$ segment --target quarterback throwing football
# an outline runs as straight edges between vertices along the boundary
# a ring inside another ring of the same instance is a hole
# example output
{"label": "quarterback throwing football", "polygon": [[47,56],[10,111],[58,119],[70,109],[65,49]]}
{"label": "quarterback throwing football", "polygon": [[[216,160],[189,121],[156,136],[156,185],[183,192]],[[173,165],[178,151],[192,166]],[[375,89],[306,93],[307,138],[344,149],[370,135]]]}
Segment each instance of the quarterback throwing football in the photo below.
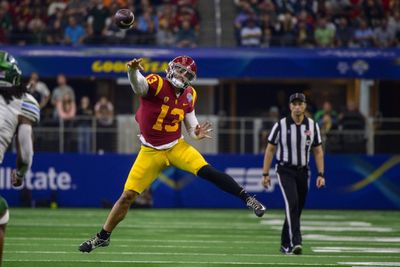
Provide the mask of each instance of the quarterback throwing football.
{"label": "quarterback throwing football", "polygon": [[89,252],[98,247],[104,247],[109,245],[111,232],[126,215],[131,205],[135,200],[158,176],[163,169],[169,166],[174,166],[194,174],[213,183],[221,189],[242,199],[255,213],[259,217],[263,216],[265,208],[260,202],[246,192],[233,178],[209,165],[200,153],[183,139],[181,130],[182,120],[191,137],[195,139],[210,138],[209,134],[212,129],[209,122],[198,123],[195,113],[195,107],[197,96],[195,89],[191,86],[196,77],[197,68],[194,60],[187,56],[178,56],[168,64],[166,79],[156,74],[151,74],[145,78],[140,72],[143,68],[140,63],[142,59],[134,59],[128,63],[128,76],[134,93],[140,96],[140,106],[136,114],[136,119],[140,127],[140,138],[142,145],[137,157],[132,167],[125,184],[123,193],[113,207],[101,231],[92,238],[84,242],[78,247],[81,252]]}

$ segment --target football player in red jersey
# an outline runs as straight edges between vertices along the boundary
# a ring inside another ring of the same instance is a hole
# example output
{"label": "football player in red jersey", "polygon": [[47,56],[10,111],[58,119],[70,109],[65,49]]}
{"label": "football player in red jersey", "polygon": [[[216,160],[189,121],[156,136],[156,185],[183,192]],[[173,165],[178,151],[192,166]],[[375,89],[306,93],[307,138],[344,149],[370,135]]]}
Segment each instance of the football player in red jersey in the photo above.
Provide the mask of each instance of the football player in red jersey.
{"label": "football player in red jersey", "polygon": [[209,122],[198,123],[194,109],[197,98],[196,90],[190,85],[196,78],[197,67],[194,60],[187,56],[178,56],[168,64],[166,79],[154,74],[145,77],[139,72],[144,70],[140,63],[142,59],[134,59],[127,63],[128,69],[128,76],[134,93],[140,96],[140,106],[136,114],[136,118],[140,128],[140,138],[142,145],[138,155],[132,167],[125,184],[123,193],[113,207],[101,231],[92,238],[82,243],[78,249],[83,252],[89,252],[98,247],[104,247],[109,245],[111,232],[126,215],[131,205],[135,200],[158,176],[163,169],[169,166],[174,166],[194,174],[213,183],[221,189],[242,199],[255,213],[259,217],[263,216],[266,208],[253,196],[249,195],[233,178],[209,165],[200,153],[183,139],[181,130],[182,120],[188,132],[192,138],[197,139],[210,138],[209,133],[212,129]]}

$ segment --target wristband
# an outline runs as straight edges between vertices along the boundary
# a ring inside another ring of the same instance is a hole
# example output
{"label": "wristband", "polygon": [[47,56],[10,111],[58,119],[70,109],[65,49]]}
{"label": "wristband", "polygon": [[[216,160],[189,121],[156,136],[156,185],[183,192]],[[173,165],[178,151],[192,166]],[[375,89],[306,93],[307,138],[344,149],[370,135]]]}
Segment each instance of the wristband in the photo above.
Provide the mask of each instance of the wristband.
{"label": "wristband", "polygon": [[324,175],[324,173],[322,172],[318,172],[318,176],[325,178]]}
{"label": "wristband", "polygon": [[262,176],[269,176],[269,173],[263,173]]}
{"label": "wristband", "polygon": [[21,179],[25,176],[22,174],[21,173],[21,172],[17,170],[16,172],[16,176]]}

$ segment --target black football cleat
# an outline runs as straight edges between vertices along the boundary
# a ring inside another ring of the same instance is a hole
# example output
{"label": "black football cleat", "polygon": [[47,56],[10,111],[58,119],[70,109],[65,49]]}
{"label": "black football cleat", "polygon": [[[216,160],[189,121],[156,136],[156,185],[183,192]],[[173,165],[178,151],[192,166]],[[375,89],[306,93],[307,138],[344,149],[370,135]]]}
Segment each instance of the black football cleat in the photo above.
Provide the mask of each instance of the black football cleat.
{"label": "black football cleat", "polygon": [[247,207],[252,208],[257,217],[262,217],[264,214],[266,210],[266,207],[262,204],[253,196],[246,198],[246,203]]}
{"label": "black football cleat", "polygon": [[300,245],[295,245],[292,250],[292,253],[296,255],[301,255],[302,253],[302,245],[298,244]]}
{"label": "black football cleat", "polygon": [[79,247],[79,251],[84,252],[90,253],[93,250],[99,247],[105,247],[109,245],[110,243],[110,238],[109,238],[105,240],[100,238],[98,233],[94,237],[82,243]]}

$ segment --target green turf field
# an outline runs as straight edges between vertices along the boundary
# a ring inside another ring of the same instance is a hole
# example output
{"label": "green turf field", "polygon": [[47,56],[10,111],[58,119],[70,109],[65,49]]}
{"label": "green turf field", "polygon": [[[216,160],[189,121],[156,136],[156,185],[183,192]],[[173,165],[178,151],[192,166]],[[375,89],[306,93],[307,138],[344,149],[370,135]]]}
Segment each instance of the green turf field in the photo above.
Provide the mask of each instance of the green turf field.
{"label": "green turf field", "polygon": [[283,255],[278,252],[279,246],[280,230],[283,218],[283,210],[271,210],[261,219],[256,217],[248,210],[176,210],[172,209],[150,210],[131,210],[126,219],[112,235],[110,247],[100,248],[89,254],[83,254],[78,251],[78,245],[100,229],[108,211],[99,209],[12,209],[10,221],[7,230],[3,267],[50,267],[72,266],[76,267],[87,266],[93,267],[170,266],[331,266],[400,266],[400,212],[362,211],[325,211],[305,210],[302,224],[304,256]]}

